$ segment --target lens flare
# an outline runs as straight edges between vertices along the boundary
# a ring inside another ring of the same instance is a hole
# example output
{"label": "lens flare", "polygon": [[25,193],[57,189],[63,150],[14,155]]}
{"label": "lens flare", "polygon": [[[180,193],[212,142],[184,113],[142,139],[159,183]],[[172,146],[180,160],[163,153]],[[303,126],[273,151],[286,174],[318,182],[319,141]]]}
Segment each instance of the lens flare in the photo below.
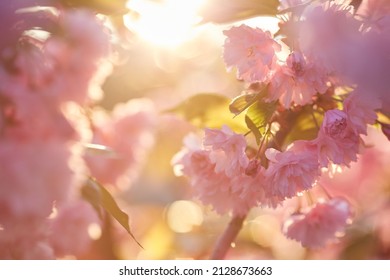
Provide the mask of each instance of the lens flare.
{"label": "lens flare", "polygon": [[133,0],[128,2],[128,8],[136,13],[136,16],[132,13],[125,15],[124,20],[126,27],[146,41],[162,47],[174,48],[192,39],[200,28],[195,26],[202,19],[196,14],[205,0],[169,0],[161,1],[139,0]]}

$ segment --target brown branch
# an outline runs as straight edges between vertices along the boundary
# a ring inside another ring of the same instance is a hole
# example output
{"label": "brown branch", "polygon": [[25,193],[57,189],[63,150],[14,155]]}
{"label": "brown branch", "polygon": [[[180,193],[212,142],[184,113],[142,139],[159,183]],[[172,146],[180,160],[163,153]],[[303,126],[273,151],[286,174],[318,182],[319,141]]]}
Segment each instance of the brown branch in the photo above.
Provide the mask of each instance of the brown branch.
{"label": "brown branch", "polygon": [[219,239],[210,257],[210,259],[215,260],[220,260],[225,258],[226,254],[231,246],[232,243],[236,238],[242,227],[243,223],[246,218],[246,216],[234,216],[229,223],[228,227],[226,229],[222,235]]}

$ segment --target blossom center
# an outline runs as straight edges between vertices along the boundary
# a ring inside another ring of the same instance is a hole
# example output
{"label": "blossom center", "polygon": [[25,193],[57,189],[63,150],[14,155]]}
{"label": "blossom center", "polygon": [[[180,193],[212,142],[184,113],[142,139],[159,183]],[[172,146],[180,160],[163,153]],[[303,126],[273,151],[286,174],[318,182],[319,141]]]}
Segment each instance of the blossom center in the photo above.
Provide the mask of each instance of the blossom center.
{"label": "blossom center", "polygon": [[298,62],[292,62],[292,69],[296,77],[297,76],[302,76],[304,72],[304,65],[303,67],[302,63]]}
{"label": "blossom center", "polygon": [[338,135],[342,133],[341,132],[345,130],[346,126],[347,126],[346,119],[342,118],[343,119],[337,119],[327,128],[327,132],[333,137]]}
{"label": "blossom center", "polygon": [[254,54],[254,47],[252,46],[248,48],[247,51],[247,57],[252,57]]}

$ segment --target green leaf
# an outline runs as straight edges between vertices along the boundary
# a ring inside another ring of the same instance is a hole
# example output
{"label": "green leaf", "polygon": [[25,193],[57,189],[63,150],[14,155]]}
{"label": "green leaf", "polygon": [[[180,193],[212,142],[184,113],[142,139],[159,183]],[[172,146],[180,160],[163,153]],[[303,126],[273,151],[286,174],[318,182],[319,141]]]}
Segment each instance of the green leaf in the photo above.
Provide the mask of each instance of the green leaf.
{"label": "green leaf", "polygon": [[203,23],[211,22],[216,23],[226,23],[245,19],[257,16],[276,16],[278,10],[279,0],[213,0],[209,0],[201,10],[199,14],[203,19]]}
{"label": "green leaf", "polygon": [[224,125],[228,125],[231,129],[237,133],[244,133],[248,131],[245,125],[244,116],[233,117],[229,110],[229,106],[231,99],[225,96],[211,93],[205,93],[203,94],[199,94],[192,96],[175,107],[164,112],[177,114],[199,128],[215,128],[219,129]]}
{"label": "green leaf", "polygon": [[230,112],[236,115],[238,115],[241,113],[250,106],[258,99],[259,93],[245,93],[233,99],[230,104],[229,107]]}
{"label": "green leaf", "polygon": [[313,112],[311,106],[305,106],[302,110],[294,123],[292,128],[290,132],[287,136],[284,145],[288,145],[294,141],[299,140],[312,140],[316,138],[318,134],[318,131],[323,119],[323,115],[317,112]]}
{"label": "green leaf", "polygon": [[129,218],[127,214],[121,210],[115,200],[109,192],[97,181],[91,178],[90,178],[82,189],[82,194],[83,198],[89,202],[97,211],[100,217],[102,217],[102,208],[108,213],[116,220],[120,223],[120,224],[129,234],[140,247],[143,248],[141,244],[137,241],[135,237],[131,231],[129,224]]}
{"label": "green leaf", "polygon": [[262,137],[262,134],[259,129],[249,117],[245,116],[245,122],[247,126],[254,135],[256,140],[257,144],[260,145]]}
{"label": "green leaf", "polygon": [[[257,133],[263,134],[265,133],[266,125],[270,122],[273,115],[276,109],[277,103],[278,102],[272,102],[268,103],[262,100],[257,100],[256,102],[249,107],[246,113],[246,118],[248,118],[251,122],[250,126],[247,127],[253,132],[255,136],[259,134]],[[248,126],[248,122],[246,122],[247,124]]]}

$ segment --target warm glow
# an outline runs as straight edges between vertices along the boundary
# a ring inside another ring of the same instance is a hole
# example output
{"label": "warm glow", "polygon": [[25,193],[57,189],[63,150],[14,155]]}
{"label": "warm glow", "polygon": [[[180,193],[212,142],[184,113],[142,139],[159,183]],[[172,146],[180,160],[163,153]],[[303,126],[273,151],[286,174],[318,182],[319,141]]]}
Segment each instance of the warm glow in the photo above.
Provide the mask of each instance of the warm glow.
{"label": "warm glow", "polygon": [[194,226],[198,226],[202,224],[203,220],[203,216],[202,212],[200,208],[196,203],[190,201],[180,200],[176,201],[169,206],[167,213],[167,221],[169,226],[174,232],[183,233],[190,232]]}
{"label": "warm glow", "polygon": [[89,237],[93,240],[97,240],[101,237],[102,231],[102,230],[99,224],[95,223],[93,223],[88,226],[88,233]]}
{"label": "warm glow", "polygon": [[196,32],[194,25],[198,23],[201,19],[197,14],[197,12],[204,2],[206,0],[166,0],[159,2],[147,0],[131,0],[128,4],[129,9],[138,13],[138,17],[131,14],[126,15],[124,19],[125,24],[130,30],[134,32],[145,40],[159,46],[168,47],[175,47],[193,38]]}

